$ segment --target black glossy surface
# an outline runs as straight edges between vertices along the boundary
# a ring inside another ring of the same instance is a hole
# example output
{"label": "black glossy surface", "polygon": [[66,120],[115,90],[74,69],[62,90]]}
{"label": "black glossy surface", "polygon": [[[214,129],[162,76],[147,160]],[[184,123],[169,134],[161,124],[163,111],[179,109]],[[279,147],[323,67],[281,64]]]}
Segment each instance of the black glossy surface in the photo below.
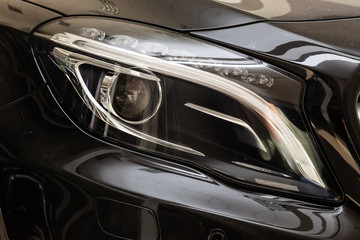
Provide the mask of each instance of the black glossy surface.
{"label": "black glossy surface", "polygon": [[32,59],[32,54],[30,44],[29,42],[30,36],[29,32],[38,25],[46,20],[55,18],[60,16],[57,14],[52,12],[25,2],[17,0],[11,1],[0,1],[0,108],[30,94],[40,86],[44,84],[43,80],[39,78],[40,74],[37,70],[36,64]]}
{"label": "black glossy surface", "polygon": [[61,16],[61,15],[24,1],[20,0],[10,0],[12,1],[4,0],[0,0],[0,22],[1,26],[5,26],[9,27],[25,32],[29,33],[38,25],[50,19],[57,18]]}
{"label": "black glossy surface", "polygon": [[20,32],[7,27],[0,26],[0,100],[0,108],[7,104],[8,104],[35,91],[38,87],[44,84],[40,77],[40,73],[37,71],[37,67],[34,61],[32,59],[31,61],[32,55],[29,42],[30,35],[26,33]]}
{"label": "black glossy surface", "polygon": [[[153,161],[163,164],[160,168],[146,157],[101,143],[78,130],[70,127],[71,123],[61,116],[46,88],[31,98],[6,110],[13,124],[6,123],[8,130],[12,132],[11,138],[4,142],[4,135],[1,134],[2,149],[0,163],[2,167],[1,192],[7,192],[1,198],[3,212],[11,239],[22,239],[37,235],[41,239],[57,238],[74,239],[114,239],[101,229],[96,216],[95,199],[101,197],[149,209],[155,213],[160,227],[161,239],[205,239],[215,229],[221,229],[229,239],[318,239],[322,238],[351,239],[360,233],[358,208],[350,201],[339,207],[323,206],[286,198],[241,190],[228,186],[209,176],[205,178],[191,177],[192,170],[187,170],[188,174],[184,174],[184,169],[171,165],[167,168],[167,162],[159,159]],[[12,129],[21,123],[33,131],[25,140],[22,132]],[[21,235],[17,234],[19,229],[23,229]],[[4,126],[3,118],[0,123]],[[20,140],[25,144],[19,145]]]}
{"label": "black glossy surface", "polygon": [[296,0],[252,0],[246,1],[212,0],[220,3],[250,14],[270,20],[281,21],[301,21],[318,20],[342,18],[359,16],[360,5],[357,1],[349,0],[304,0],[300,1]]}
{"label": "black glossy surface", "polygon": [[177,29],[204,29],[218,27],[230,26],[250,23],[262,19],[249,14],[243,13],[224,5],[208,0],[188,0],[154,1],[140,0],[134,1],[130,0],[122,1],[116,0],[112,1],[104,0],[83,0],[79,1],[29,1],[48,8],[56,10],[67,16],[78,15],[89,15],[114,17],[142,22]]}
{"label": "black glossy surface", "polygon": [[[344,202],[335,206],[296,197],[282,196],[268,191],[262,192],[257,189],[235,187],[206,172],[136,153],[101,142],[78,129],[59,108],[47,87],[41,87],[43,80],[38,72],[29,48],[29,35],[23,32],[28,32],[41,22],[58,15],[25,2],[12,0],[9,8],[9,1],[2,1],[0,11],[0,99],[5,106],[0,107],[0,205],[10,239],[108,239],[119,239],[108,234],[101,228],[96,210],[96,201],[101,198],[149,210],[154,214],[159,230],[158,239],[174,240],[179,239],[206,239],[215,232],[223,234],[228,239],[287,239],[358,239],[360,235],[360,199],[359,180],[360,170],[358,166],[359,127],[354,115],[353,102],[358,89],[359,65],[356,31],[346,30],[347,26],[357,26],[357,19],[346,22],[313,23],[302,29],[296,25],[282,23],[270,25],[265,23],[225,30],[197,33],[199,37],[207,37],[290,71],[306,81],[305,110],[313,130],[313,134],[346,195]],[[189,26],[214,26],[215,17],[206,24],[197,24],[191,17]],[[324,37],[325,32],[318,34],[317,28],[325,26],[334,32]],[[173,15],[166,15],[172,17],[173,27],[182,28]],[[137,226],[145,226],[147,222],[139,216]],[[151,23],[164,24],[165,17],[161,17]],[[115,218],[108,209],[109,218]],[[341,35],[343,27],[347,35]]]}
{"label": "black glossy surface", "polygon": [[174,0],[168,1],[152,0],[154,1],[142,0],[133,1],[115,0],[80,0],[75,2],[70,0],[62,1],[31,0],[29,1],[48,8],[57,10],[67,16],[76,15],[102,15],[143,22],[171,28],[182,29],[199,29],[225,27],[246,24],[262,20],[277,20],[290,21],[331,19],[352,17],[359,16],[360,4],[352,0],[335,0],[331,1],[323,0],[280,0],[275,2],[272,0],[247,0],[243,1],[213,0]]}
{"label": "black glossy surface", "polygon": [[[106,157],[110,151],[130,155],[125,151],[107,146],[85,135],[71,125],[57,108],[45,88],[42,94],[38,94],[18,105],[4,109],[9,117],[1,120],[1,126],[8,126],[5,132],[3,128],[1,137],[4,166],[11,170],[2,181],[3,188],[9,184],[10,175],[20,179],[15,181],[26,186],[30,193],[21,192],[22,196],[30,196],[39,191],[38,200],[31,204],[22,197],[12,207],[13,195],[9,195],[2,206],[5,218],[9,225],[8,230],[13,239],[20,239],[13,225],[24,230],[24,234],[38,234],[43,239],[48,239],[44,233],[49,231],[47,223],[52,223],[50,231],[56,236],[76,239],[81,236],[91,239],[100,239],[108,237],[98,226],[94,211],[94,198],[102,196],[151,209],[158,215],[162,238],[181,239],[185,237],[191,239],[206,237],[212,229],[221,228],[234,239],[245,237],[275,239],[306,239],[306,235],[313,236],[313,232],[318,233],[317,237],[326,237],[339,234],[345,239],[348,234],[355,234],[356,228],[351,228],[345,232],[339,231],[338,227],[353,221],[353,210],[342,207],[324,207],[307,204],[294,200],[267,195],[255,194],[234,189],[209,178],[203,180],[186,176],[175,172],[173,166],[170,172],[153,167],[151,162],[144,162],[143,157],[130,154],[136,163],[129,162],[127,157]],[[45,205],[45,209],[51,208],[51,212],[45,214],[36,209],[43,204],[45,198],[50,206]],[[290,233],[284,234],[279,237],[278,228],[291,229]],[[45,181],[48,186],[49,193],[40,192]],[[33,174],[40,175],[43,183],[37,184]],[[188,226],[189,231],[183,232],[179,226]],[[91,178],[92,182],[83,179],[81,175]],[[19,159],[13,163],[8,161],[12,159]],[[27,220],[24,216],[34,216]],[[310,227],[308,219],[313,219]],[[50,169],[43,172],[44,167]],[[324,230],[323,226],[331,226]],[[94,185],[93,181],[101,183]],[[20,130],[17,126],[23,126]]]}
{"label": "black glossy surface", "polygon": [[152,240],[159,239],[159,234],[158,223],[157,219],[155,215],[150,209],[112,200],[105,198],[100,198],[96,200],[96,212],[99,224],[103,230],[110,235],[118,237],[127,239],[146,240]]}
{"label": "black glossy surface", "polygon": [[[358,121],[355,114],[355,103],[357,98],[359,63],[359,52],[354,39],[357,33],[348,28],[359,23],[359,19],[337,21],[306,23],[307,27],[298,27],[303,23],[275,23],[271,24],[263,23],[232,29],[194,33],[194,35],[210,38],[241,50],[289,70],[306,80],[307,92],[305,99],[306,114],[312,125],[316,136],[345,193],[360,203],[360,192],[356,187],[359,183],[360,170],[357,152],[358,144],[354,145],[354,140],[358,141]],[[321,27],[328,28],[327,34],[319,35],[317,30]],[[343,29],[346,34],[341,35]],[[326,42],[321,44],[320,40]],[[237,37],[246,35],[242,38]]]}

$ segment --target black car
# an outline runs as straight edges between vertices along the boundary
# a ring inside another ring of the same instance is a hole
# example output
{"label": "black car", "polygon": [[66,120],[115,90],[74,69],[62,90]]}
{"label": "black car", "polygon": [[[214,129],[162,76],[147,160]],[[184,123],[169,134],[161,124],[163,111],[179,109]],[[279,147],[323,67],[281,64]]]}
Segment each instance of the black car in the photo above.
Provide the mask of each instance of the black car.
{"label": "black car", "polygon": [[0,0],[0,239],[52,239],[99,239],[165,240],[188,239],[200,240],[311,239],[360,239],[360,169],[359,165],[360,73],[360,3],[353,0],[190,0],[118,0],[42,1]]}

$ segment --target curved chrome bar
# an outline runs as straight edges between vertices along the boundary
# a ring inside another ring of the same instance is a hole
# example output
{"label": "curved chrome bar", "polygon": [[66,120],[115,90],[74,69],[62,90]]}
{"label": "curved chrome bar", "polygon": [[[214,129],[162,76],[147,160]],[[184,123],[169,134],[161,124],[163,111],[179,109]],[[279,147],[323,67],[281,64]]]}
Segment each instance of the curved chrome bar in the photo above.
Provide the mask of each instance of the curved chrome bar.
{"label": "curved chrome bar", "polygon": [[[230,80],[220,76],[194,68],[139,53],[116,47],[100,42],[69,33],[58,33],[49,38],[52,42],[100,57],[105,57],[110,60],[130,65],[151,71],[174,77],[198,84],[222,93],[234,99],[240,103],[246,106],[259,116],[263,123],[271,133],[280,151],[292,169],[300,174],[313,183],[321,187],[326,188],[325,184],[320,176],[318,171],[304,146],[289,125],[287,120],[276,107],[252,91]],[[123,131],[135,133],[122,125],[119,126]],[[136,133],[139,137],[144,138],[143,133]],[[41,33],[39,37],[45,37]]]}
{"label": "curved chrome bar", "polygon": [[[83,101],[92,112],[98,117],[106,123],[128,134],[141,139],[160,145],[181,151],[200,156],[205,156],[204,154],[188,147],[166,141],[146,134],[142,132],[136,130],[124,124],[122,120],[112,114],[101,105],[95,98],[89,90],[81,75],[79,68],[80,64],[88,64],[100,67],[111,70],[117,72],[121,67],[114,65],[98,60],[79,54],[73,53],[69,51],[56,47],[52,50],[54,55],[60,62],[67,64],[66,67],[71,69],[75,74],[77,79],[75,80],[68,76],[68,78]],[[154,76],[142,73],[140,77],[146,78],[150,78],[150,80],[158,81]]]}

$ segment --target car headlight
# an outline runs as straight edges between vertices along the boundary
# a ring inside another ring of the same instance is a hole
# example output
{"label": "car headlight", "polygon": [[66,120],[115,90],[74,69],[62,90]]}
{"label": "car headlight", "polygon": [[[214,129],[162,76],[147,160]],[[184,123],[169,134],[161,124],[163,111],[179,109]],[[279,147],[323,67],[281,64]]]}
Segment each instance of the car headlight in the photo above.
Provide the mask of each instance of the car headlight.
{"label": "car headlight", "polygon": [[234,51],[182,34],[130,22],[101,18],[92,18],[78,17],[52,22],[42,27],[35,32],[34,51],[40,67],[51,84],[53,92],[64,110],[79,126],[90,133],[113,143],[198,167],[233,182],[307,195],[328,200],[339,200],[337,186],[323,162],[307,126],[302,110],[302,102],[305,86],[301,79],[273,66]]}

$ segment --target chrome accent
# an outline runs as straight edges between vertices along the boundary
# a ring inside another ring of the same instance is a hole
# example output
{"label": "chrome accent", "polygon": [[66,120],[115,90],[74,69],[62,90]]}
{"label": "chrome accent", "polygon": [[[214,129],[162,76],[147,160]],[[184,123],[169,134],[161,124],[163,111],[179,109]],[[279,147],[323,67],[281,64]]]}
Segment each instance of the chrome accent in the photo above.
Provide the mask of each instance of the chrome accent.
{"label": "chrome accent", "polygon": [[294,185],[286,184],[278,182],[267,180],[265,179],[255,178],[255,182],[262,185],[267,186],[278,188],[286,190],[289,190],[299,192],[299,191],[298,187]]}
{"label": "chrome accent", "polygon": [[[69,33],[56,33],[50,39],[52,42],[100,57],[105,57],[110,60],[134,66],[140,68],[170,76],[201,85],[222,93],[232,98],[251,109],[258,114],[263,123],[271,133],[280,151],[291,168],[313,183],[321,187],[325,188],[325,184],[321,178],[311,158],[295,133],[288,124],[289,120],[280,112],[278,108],[250,90],[230,80],[220,76],[191,67],[175,63],[112,46],[101,42],[89,39]],[[158,139],[148,136],[145,137],[143,133],[134,133],[132,129],[130,130],[122,125],[118,126],[125,131],[142,137],[143,138],[149,138],[158,141]],[[170,144],[161,140],[159,143]]]}
{"label": "chrome accent", "polygon": [[9,240],[7,233],[6,227],[5,224],[3,217],[2,211],[0,208],[0,240]]}
{"label": "chrome accent", "polygon": [[217,118],[236,124],[245,128],[253,135],[256,140],[258,146],[257,147],[262,150],[262,151],[267,152],[267,150],[261,140],[253,129],[244,121],[240,119],[233,117],[229,115],[218,112],[201,106],[191,103],[186,103],[185,106]]}
{"label": "chrome accent", "polygon": [[233,164],[240,165],[240,166],[255,170],[261,172],[267,173],[284,177],[290,178],[291,176],[288,175],[277,171],[272,170],[265,168],[260,167],[250,164],[244,163],[242,162],[232,161]]}
{"label": "chrome accent", "polygon": [[[123,68],[119,66],[98,60],[79,54],[75,53],[56,47],[52,51],[59,64],[64,64],[65,69],[71,69],[75,74],[78,82],[69,76],[67,76],[78,94],[87,106],[95,115],[106,123],[128,134],[141,139],[160,145],[199,156],[205,156],[204,154],[191,148],[166,141],[146,134],[136,130],[124,124],[120,118],[112,114],[101,105],[94,97],[89,90],[81,75],[79,68],[80,64],[88,64],[104,68],[116,72],[117,75]],[[139,72],[140,76],[151,80],[158,81],[154,76],[145,74]],[[135,72],[132,69],[131,72]]]}

